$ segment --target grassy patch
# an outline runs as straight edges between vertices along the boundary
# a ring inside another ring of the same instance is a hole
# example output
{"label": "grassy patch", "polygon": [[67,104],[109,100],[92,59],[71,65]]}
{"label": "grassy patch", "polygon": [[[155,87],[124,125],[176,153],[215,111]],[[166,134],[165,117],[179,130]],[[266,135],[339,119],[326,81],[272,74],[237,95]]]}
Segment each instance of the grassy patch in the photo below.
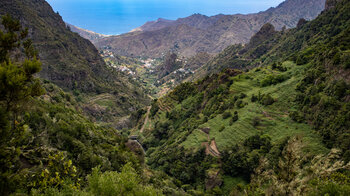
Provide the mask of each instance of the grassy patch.
{"label": "grassy patch", "polygon": [[205,133],[197,129],[193,131],[191,135],[187,137],[186,141],[181,144],[186,148],[195,148],[199,146],[204,142],[206,142],[208,141],[207,136]]}

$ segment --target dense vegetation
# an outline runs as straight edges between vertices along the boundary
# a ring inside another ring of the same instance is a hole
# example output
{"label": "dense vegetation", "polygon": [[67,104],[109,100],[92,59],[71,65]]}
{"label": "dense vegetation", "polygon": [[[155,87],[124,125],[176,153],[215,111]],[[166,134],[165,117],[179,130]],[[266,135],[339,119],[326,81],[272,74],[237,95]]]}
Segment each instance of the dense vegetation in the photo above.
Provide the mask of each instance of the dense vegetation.
{"label": "dense vegetation", "polygon": [[[41,69],[41,62],[26,29],[9,15],[2,17],[0,35],[0,145],[0,194],[63,195],[252,195],[350,195],[350,100],[349,69],[350,33],[350,2],[345,1],[335,1],[316,19],[309,22],[302,19],[296,29],[276,31],[272,25],[266,24],[246,46],[238,45],[230,47],[213,59],[199,74],[210,73],[201,79],[180,84],[165,96],[153,101],[149,109],[138,109],[130,114],[130,121],[138,125],[133,129],[118,131],[113,128],[92,122],[85,115],[81,102],[85,94],[78,91],[66,91],[50,81],[34,77]],[[94,102],[111,105],[105,93]],[[177,57],[170,55],[165,63],[177,63]],[[128,140],[127,135],[138,136],[136,141]]]}
{"label": "dense vegetation", "polygon": [[[302,118],[311,121],[315,129],[319,131],[328,147],[341,147],[346,155],[349,148],[347,141],[349,141],[348,135],[349,125],[347,119],[349,114],[344,111],[348,111],[349,81],[347,76],[349,72],[348,64],[349,48],[349,8],[346,2],[339,2],[336,8],[325,11],[315,20],[308,22],[301,23],[297,28],[276,33],[262,28],[260,34],[267,33],[266,38],[257,46],[255,47],[256,39],[252,40],[246,47],[242,49],[237,46],[233,46],[216,58],[220,60],[229,57],[234,60],[224,63],[220,63],[220,66],[237,68],[236,64],[245,59],[247,67],[257,65],[272,65],[275,69],[279,69],[279,64],[286,60],[293,60],[298,65],[303,65],[307,66],[304,77],[296,87],[298,94],[295,101],[299,103],[298,112],[292,114],[295,120]],[[261,81],[261,86],[275,85],[288,79],[286,74],[282,73],[278,75],[267,75],[265,79]],[[265,47],[267,50],[260,51],[258,56],[252,56],[261,47]],[[214,59],[208,66],[208,70],[217,65]],[[333,146],[341,143],[343,146]]]}
{"label": "dense vegetation", "polygon": [[[132,150],[126,146],[127,139],[115,130],[107,127],[98,126],[87,119],[83,114],[76,100],[72,94],[65,92],[57,86],[47,81],[41,81],[33,75],[41,70],[41,62],[36,58],[37,53],[31,44],[31,40],[27,38],[28,30],[21,27],[19,21],[13,19],[9,14],[2,18],[2,26],[4,30],[0,32],[1,53],[0,76],[1,85],[0,108],[0,119],[1,143],[0,160],[1,166],[0,179],[0,195],[6,195],[13,193],[20,193],[37,195],[54,193],[64,195],[75,192],[84,195],[99,195],[132,194],[153,195],[161,192],[152,186],[147,184],[155,175],[154,186],[165,187],[172,184],[163,185],[161,179],[167,177],[160,174],[148,172],[148,176],[144,176],[143,157],[137,156]],[[169,187],[168,191],[178,191]]]}
{"label": "dense vegetation", "polygon": [[[350,17],[350,4],[346,1],[339,1],[334,8],[328,8],[316,19],[309,22],[301,20],[297,28],[289,30],[275,31],[272,25],[265,25],[247,46],[232,46],[216,57],[198,75],[217,72],[194,82],[181,84],[166,96],[155,102],[151,120],[143,134],[143,143],[147,149],[148,163],[152,168],[161,170],[179,180],[178,185],[192,193],[203,191],[209,193],[243,195],[244,192],[251,194],[294,195],[305,194],[316,195],[323,194],[344,195],[349,194],[349,121],[349,68],[348,64]],[[210,146],[214,142],[220,151],[220,155],[212,151],[215,146]],[[192,156],[197,156],[197,165],[193,165]],[[197,174],[198,178],[185,178],[193,173]],[[230,68],[240,68],[246,72],[235,71]],[[198,153],[214,156],[209,159]],[[179,168],[180,173],[168,168]],[[225,70],[218,73],[218,67]],[[314,171],[312,176],[307,171]],[[186,166],[192,167],[189,171]],[[181,158],[180,162],[174,161]],[[236,189],[230,189],[236,185]]]}

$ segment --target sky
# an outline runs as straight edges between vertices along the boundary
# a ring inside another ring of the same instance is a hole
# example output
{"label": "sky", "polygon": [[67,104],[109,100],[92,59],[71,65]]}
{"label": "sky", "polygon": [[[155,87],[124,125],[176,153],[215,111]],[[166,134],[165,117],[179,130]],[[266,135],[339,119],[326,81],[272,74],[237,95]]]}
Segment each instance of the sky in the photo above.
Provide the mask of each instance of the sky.
{"label": "sky", "polygon": [[144,24],[144,23],[162,18],[175,20],[175,19],[189,16],[193,14],[198,13],[210,16],[220,14],[233,14],[242,13],[240,14],[255,13],[276,6],[284,0],[47,0],[49,4],[53,7],[54,11],[59,12],[65,21],[76,26],[96,32],[108,35],[115,35],[125,33]]}

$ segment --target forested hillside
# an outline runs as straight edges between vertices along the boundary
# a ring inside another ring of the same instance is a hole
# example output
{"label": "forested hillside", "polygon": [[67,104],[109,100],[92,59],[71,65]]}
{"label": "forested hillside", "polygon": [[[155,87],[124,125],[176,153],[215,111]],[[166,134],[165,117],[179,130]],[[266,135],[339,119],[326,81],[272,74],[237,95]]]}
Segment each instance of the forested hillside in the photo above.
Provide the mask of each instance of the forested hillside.
{"label": "forested hillside", "polygon": [[90,121],[82,112],[78,102],[72,94],[65,92],[56,85],[48,81],[42,81],[34,75],[41,71],[42,62],[37,58],[38,53],[28,35],[28,29],[23,28],[18,20],[13,19],[9,14],[1,17],[0,41],[1,45],[0,52],[0,129],[1,139],[0,162],[0,195],[7,195],[68,195],[72,194],[87,195],[163,195],[160,187],[170,193],[179,194],[183,192],[174,185],[169,177],[161,173],[148,170],[144,165],[144,156],[141,149],[131,141],[129,141],[126,135],[112,128],[98,125]]}
{"label": "forested hillside", "polygon": [[[348,1],[341,1],[335,6],[330,6],[316,19],[310,22],[300,21],[298,27],[290,30],[276,31],[271,24],[265,24],[246,46],[238,45],[231,46],[209,63],[201,76],[210,75],[196,81],[181,84],[167,95],[153,102],[149,121],[143,133],[143,143],[147,149],[148,163],[152,168],[161,170],[181,181],[183,188],[195,192],[199,190],[210,190],[218,194],[245,195],[244,192],[251,194],[286,195],[294,195],[307,194],[316,195],[328,193],[338,195],[345,195],[349,193],[349,166],[349,140],[350,117],[349,108],[349,55],[350,5]],[[308,170],[314,171],[313,175],[307,174]],[[336,176],[341,176],[338,180]]]}
{"label": "forested hillside", "polygon": [[[47,44],[35,40],[37,27],[27,24],[50,24],[45,16],[58,14],[33,11],[40,8],[40,3],[49,6],[43,0],[1,1],[0,11],[7,10],[11,13],[2,15],[0,31],[0,195],[193,195],[332,195],[341,196],[350,195],[350,2],[346,0],[328,0],[324,11],[313,21],[300,20],[296,28],[279,30],[267,22],[253,37],[248,44],[230,46],[204,66],[192,81],[180,84],[164,96],[153,100],[149,106],[137,109],[134,102],[129,102],[130,94],[118,88],[113,79],[118,70],[101,64],[102,71],[112,75],[97,80],[99,73],[91,72],[91,77],[80,81],[77,88],[63,85],[40,74],[47,64],[42,46]],[[169,53],[165,62],[159,64],[159,79],[180,66],[187,67],[198,67],[199,60],[188,61],[184,64],[173,54]],[[111,117],[114,121],[114,108],[122,108],[129,119],[124,118],[121,129],[117,130],[103,119],[97,123],[92,120]],[[53,42],[48,37],[48,43],[63,44],[57,48],[69,49],[70,41],[59,39]],[[68,70],[61,67],[60,58],[53,55],[52,66],[64,73]],[[69,32],[60,35],[74,35],[68,39],[84,41],[76,34]],[[128,62],[134,60],[117,56],[117,61]],[[83,64],[87,70],[93,70],[92,64]],[[203,53],[198,59],[206,59],[208,55]],[[96,84],[92,90],[84,84]],[[91,113],[86,112],[87,105],[92,106]],[[58,30],[45,28],[49,34]],[[34,19],[29,21],[24,19],[33,15]],[[26,17],[19,17],[20,13],[27,13]],[[133,91],[145,101],[144,96]],[[26,5],[37,5],[36,9]],[[136,100],[142,106],[142,101]],[[133,124],[137,126],[128,129]]]}
{"label": "forested hillside", "polygon": [[70,30],[57,12],[56,14],[45,0],[2,0],[0,3],[0,15],[9,14],[13,17],[21,21],[21,24],[28,29],[28,34],[38,52],[38,56],[42,63],[42,70],[37,74],[43,79],[50,81],[66,91],[73,93],[86,113],[95,121],[112,123],[123,117],[128,115],[130,111],[135,111],[141,107],[146,106],[149,100],[137,83],[124,74],[106,65],[93,44]]}

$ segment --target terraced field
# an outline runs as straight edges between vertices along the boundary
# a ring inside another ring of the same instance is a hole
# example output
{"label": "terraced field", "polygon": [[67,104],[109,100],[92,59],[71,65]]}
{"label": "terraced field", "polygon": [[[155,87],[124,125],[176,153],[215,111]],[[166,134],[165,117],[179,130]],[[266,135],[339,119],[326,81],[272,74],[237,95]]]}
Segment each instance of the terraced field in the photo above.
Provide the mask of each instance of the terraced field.
{"label": "terraced field", "polygon": [[[198,130],[207,127],[211,128],[210,135],[211,139],[215,139],[219,150],[236,144],[253,135],[258,133],[267,134],[272,138],[273,142],[277,142],[286,136],[297,135],[302,136],[307,144],[305,150],[315,153],[326,152],[326,148],[321,143],[321,139],[312,129],[310,125],[296,122],[289,117],[290,112],[297,109],[293,101],[296,95],[295,87],[300,80],[305,66],[297,66],[291,62],[286,62],[282,65],[288,69],[284,74],[288,76],[294,76],[278,84],[265,87],[261,87],[261,82],[267,75],[277,75],[281,73],[270,68],[257,68],[248,72],[233,78],[233,83],[230,87],[230,94],[238,94],[243,93],[247,95],[243,100],[244,108],[234,108],[228,111],[232,113],[237,110],[239,118],[238,121],[230,125],[230,119],[223,119],[222,113],[216,116],[216,117],[203,124],[198,127],[199,129],[192,132],[182,144],[187,148],[199,148],[201,143],[205,141],[205,136]],[[271,105],[267,106],[251,101],[251,96],[259,94],[269,94],[274,98],[275,102]],[[257,125],[253,125],[253,120],[259,121]],[[220,130],[223,126],[225,130]]]}

